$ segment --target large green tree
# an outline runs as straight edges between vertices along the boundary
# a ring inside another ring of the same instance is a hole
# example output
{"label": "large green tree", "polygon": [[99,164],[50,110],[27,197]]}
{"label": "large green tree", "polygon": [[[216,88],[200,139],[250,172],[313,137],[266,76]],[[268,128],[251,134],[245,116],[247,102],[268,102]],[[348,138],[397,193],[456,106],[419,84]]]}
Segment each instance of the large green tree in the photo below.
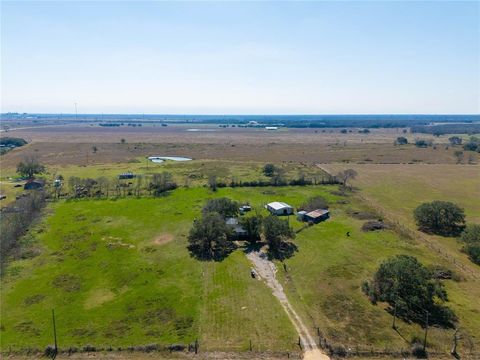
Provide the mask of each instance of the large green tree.
{"label": "large green tree", "polygon": [[426,318],[426,312],[429,312],[430,324],[438,324],[446,326],[450,325],[455,319],[453,312],[440,304],[448,300],[447,293],[442,283],[431,278],[433,274],[414,257],[405,255],[398,255],[383,262],[378,269],[375,274],[372,281],[364,286],[364,290],[366,290],[374,302],[380,301],[389,303],[393,310],[396,306],[396,312],[397,316],[410,321],[414,321],[423,324]]}
{"label": "large green tree", "polygon": [[461,241],[465,243],[463,250],[467,253],[470,259],[476,264],[480,265],[480,225],[475,224],[471,225],[468,225],[463,232],[460,238]]}
{"label": "large green tree", "polygon": [[438,201],[434,201],[429,203],[423,203],[414,210],[414,217],[418,226],[421,230],[426,232],[444,236],[458,236],[465,226],[465,219],[464,210],[452,202]]}
{"label": "large green tree", "polygon": [[269,247],[269,252],[272,257],[277,258],[282,258],[285,251],[288,247],[288,240],[295,238],[295,233],[292,228],[286,220],[280,220],[277,216],[271,215],[264,219],[263,224],[263,231],[265,239]]}
{"label": "large green tree", "polygon": [[247,232],[247,236],[248,236],[247,240],[252,243],[254,243],[258,241],[261,237],[263,217],[260,215],[254,215],[252,216],[244,217],[240,219],[240,224]]}
{"label": "large green tree", "polygon": [[228,239],[231,229],[226,225],[222,216],[215,212],[211,212],[203,215],[201,219],[195,221],[190,231],[188,238],[190,252],[197,258],[205,260],[218,260],[224,257],[228,252],[231,247],[227,239]]}

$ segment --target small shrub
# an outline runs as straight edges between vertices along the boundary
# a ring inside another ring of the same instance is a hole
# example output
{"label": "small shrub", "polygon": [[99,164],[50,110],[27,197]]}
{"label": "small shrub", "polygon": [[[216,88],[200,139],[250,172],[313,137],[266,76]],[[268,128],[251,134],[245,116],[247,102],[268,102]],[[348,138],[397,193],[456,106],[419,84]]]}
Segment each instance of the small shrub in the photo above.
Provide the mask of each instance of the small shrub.
{"label": "small shrub", "polygon": [[346,357],[347,355],[347,351],[343,346],[339,345],[336,345],[332,347],[330,351],[332,356],[333,355],[340,357]]}
{"label": "small shrub", "polygon": [[423,349],[423,345],[419,343],[413,343],[411,349],[411,354],[417,358],[420,359],[425,359],[427,358],[427,354],[425,350]]}
{"label": "small shrub", "polygon": [[362,230],[365,231],[375,231],[380,230],[387,229],[390,227],[382,221],[366,221],[362,226]]}
{"label": "small shrub", "polygon": [[84,352],[96,352],[96,347],[92,345],[88,344],[86,345],[82,348],[83,353]]}
{"label": "small shrub", "polygon": [[44,356],[47,357],[52,358],[56,355],[56,351],[54,345],[49,345],[45,348],[44,352]]}

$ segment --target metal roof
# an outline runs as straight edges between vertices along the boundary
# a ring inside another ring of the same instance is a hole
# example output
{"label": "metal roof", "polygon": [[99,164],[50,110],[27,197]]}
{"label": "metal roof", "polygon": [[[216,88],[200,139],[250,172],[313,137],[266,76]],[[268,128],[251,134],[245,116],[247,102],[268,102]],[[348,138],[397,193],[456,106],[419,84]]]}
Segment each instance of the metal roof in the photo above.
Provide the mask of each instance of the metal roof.
{"label": "metal roof", "polygon": [[310,217],[315,218],[322,216],[330,212],[326,209],[318,209],[313,211],[312,211],[306,214],[306,216]]}
{"label": "metal roof", "polygon": [[275,210],[278,210],[286,208],[292,208],[291,206],[283,202],[272,202],[268,204],[267,205],[267,206]]}

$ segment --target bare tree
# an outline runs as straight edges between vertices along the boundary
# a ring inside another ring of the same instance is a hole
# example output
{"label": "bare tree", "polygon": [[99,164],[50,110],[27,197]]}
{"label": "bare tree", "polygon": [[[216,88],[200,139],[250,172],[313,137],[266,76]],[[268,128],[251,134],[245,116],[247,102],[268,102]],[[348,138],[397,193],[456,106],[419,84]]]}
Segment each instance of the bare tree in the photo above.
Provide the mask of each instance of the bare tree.
{"label": "bare tree", "polygon": [[343,171],[342,171],[337,174],[337,179],[338,177],[341,181],[344,187],[348,187],[349,186],[348,184],[349,180],[354,179],[357,177],[358,173],[353,169],[348,169]]}

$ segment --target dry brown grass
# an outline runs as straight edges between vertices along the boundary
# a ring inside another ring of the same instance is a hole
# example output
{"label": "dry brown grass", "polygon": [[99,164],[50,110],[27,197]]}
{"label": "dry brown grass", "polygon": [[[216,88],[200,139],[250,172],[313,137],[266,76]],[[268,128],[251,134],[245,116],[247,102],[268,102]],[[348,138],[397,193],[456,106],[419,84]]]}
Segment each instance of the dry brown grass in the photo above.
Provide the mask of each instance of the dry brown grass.
{"label": "dry brown grass", "polygon": [[[412,145],[394,147],[393,142],[397,136],[404,135],[400,129],[375,129],[369,134],[348,133],[342,135],[339,129],[326,129],[324,134],[321,129],[284,129],[272,132],[261,129],[232,128],[222,129],[212,126],[210,131],[188,132],[186,126],[155,127],[151,126],[137,127],[104,128],[93,126],[51,126],[12,131],[7,135],[23,137],[32,143],[24,147],[12,151],[2,158],[2,168],[11,169],[26,155],[37,155],[40,161],[48,165],[82,165],[127,162],[140,157],[155,155],[175,155],[186,156],[198,159],[223,159],[248,161],[254,159],[258,161],[328,163],[336,162],[351,163],[455,163],[454,148],[444,149],[448,136],[433,139],[440,144],[435,148],[420,149]],[[473,153],[474,161],[479,162],[480,155]],[[122,138],[126,139],[126,144],[119,143]],[[93,146],[97,147],[97,152],[93,154]],[[410,140],[417,136],[409,134]],[[420,136],[425,139],[430,136]]]}

